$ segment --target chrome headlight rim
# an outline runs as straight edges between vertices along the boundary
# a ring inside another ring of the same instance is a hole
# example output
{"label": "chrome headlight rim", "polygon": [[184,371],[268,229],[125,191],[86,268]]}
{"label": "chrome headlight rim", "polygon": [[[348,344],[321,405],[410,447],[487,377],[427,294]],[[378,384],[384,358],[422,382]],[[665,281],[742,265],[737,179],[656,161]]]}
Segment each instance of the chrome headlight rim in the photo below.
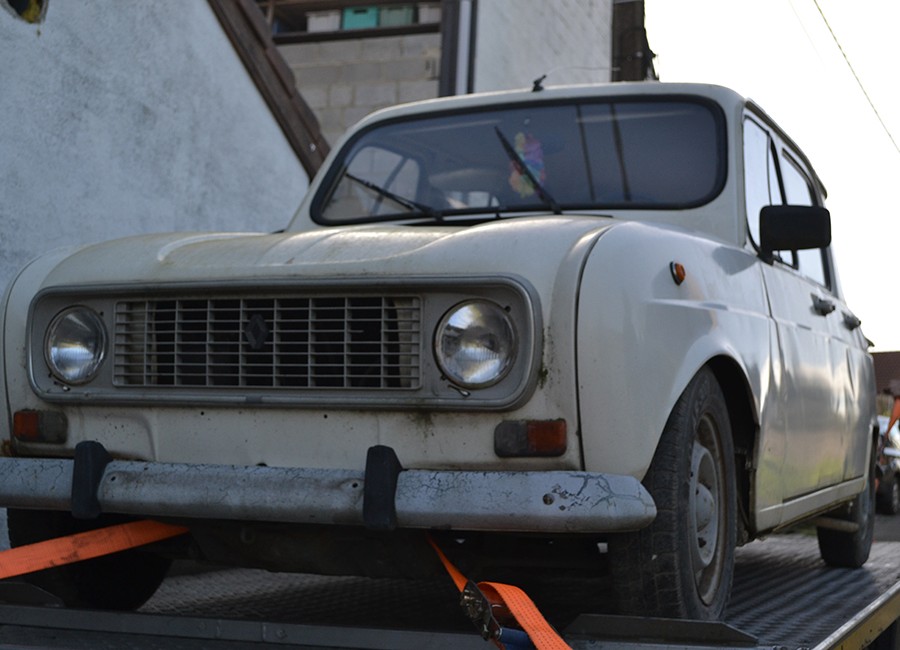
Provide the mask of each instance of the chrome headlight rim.
{"label": "chrome headlight rim", "polygon": [[[514,322],[507,310],[496,302],[486,299],[474,298],[457,303],[444,313],[435,330],[433,350],[436,361],[444,377],[460,388],[477,389],[488,388],[501,382],[512,370],[518,353],[519,338]],[[447,355],[445,346],[450,328],[460,323],[453,324],[455,319],[466,320],[466,315],[472,316],[481,310],[485,312],[480,314],[483,320],[485,315],[494,317],[500,326],[500,331],[489,330],[501,341],[506,338],[505,352],[502,345],[497,357],[480,371],[471,369],[467,372],[465,366],[459,363],[460,359],[451,354]]]}
{"label": "chrome headlight rim", "polygon": [[[64,384],[75,386],[87,384],[96,378],[105,359],[108,337],[106,326],[102,318],[95,310],[83,305],[75,305],[62,310],[55,315],[47,328],[44,339],[44,360],[53,377]],[[82,352],[76,352],[73,358],[72,351],[80,347]],[[64,328],[69,327],[68,334]],[[67,337],[69,346],[65,345]]]}

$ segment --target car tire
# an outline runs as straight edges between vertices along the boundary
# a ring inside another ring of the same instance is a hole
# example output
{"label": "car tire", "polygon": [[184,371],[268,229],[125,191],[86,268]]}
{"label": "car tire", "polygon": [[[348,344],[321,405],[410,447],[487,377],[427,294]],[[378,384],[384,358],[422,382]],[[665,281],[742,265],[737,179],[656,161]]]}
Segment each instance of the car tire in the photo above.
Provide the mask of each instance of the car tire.
{"label": "car tire", "polygon": [[849,504],[827,514],[826,517],[848,521],[857,525],[856,531],[844,531],[823,527],[817,527],[817,535],[821,558],[830,566],[856,568],[860,567],[868,560],[874,533],[876,490],[876,481],[873,461],[870,467],[868,484],[864,490]]}
{"label": "car tire", "polygon": [[[170,559],[139,549],[133,549],[89,560],[55,567],[26,575],[25,580],[59,598],[66,606],[73,607],[124,611],[137,609],[153,595],[165,577],[171,563]],[[98,520],[85,521],[76,519],[66,512],[9,509],[7,513],[8,529],[11,546],[16,547],[77,533],[108,525],[123,523],[126,519],[105,516]]]}
{"label": "car tire", "polygon": [[895,474],[892,479],[890,495],[885,506],[885,513],[888,514],[894,515],[900,512],[900,482]]}
{"label": "car tire", "polygon": [[887,483],[887,489],[882,493],[876,493],[876,510],[883,514],[894,515],[900,512],[900,482],[896,475],[892,475],[890,479],[882,479],[883,482]]}
{"label": "car tire", "polygon": [[718,621],[723,615],[731,590],[736,540],[736,485],[731,427],[724,395],[713,373],[706,367],[694,377],[678,400],[666,424],[649,470],[643,482],[656,503],[657,516],[649,526],[637,532],[614,535],[607,540],[615,602],[621,614]]}

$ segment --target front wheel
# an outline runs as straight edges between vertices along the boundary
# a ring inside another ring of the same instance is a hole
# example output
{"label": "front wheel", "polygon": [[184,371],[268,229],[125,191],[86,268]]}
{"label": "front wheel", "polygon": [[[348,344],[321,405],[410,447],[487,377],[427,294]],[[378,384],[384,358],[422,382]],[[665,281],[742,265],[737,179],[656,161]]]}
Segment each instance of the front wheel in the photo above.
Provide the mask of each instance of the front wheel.
{"label": "front wheel", "polygon": [[736,486],[731,428],[724,396],[712,372],[708,368],[700,371],[689,384],[677,402],[667,422],[649,470],[643,482],[656,503],[658,514],[651,525],[637,532],[611,536],[608,543],[615,601],[621,614],[706,620],[717,620],[723,615],[730,594],[736,541]]}
{"label": "front wheel", "polygon": [[[131,549],[85,561],[55,567],[26,575],[27,581],[60,598],[66,606],[113,610],[135,610],[151,597],[166,576],[171,560],[140,549]],[[86,531],[100,526],[121,523],[126,520],[120,518],[104,517],[97,521],[78,520],[65,512],[9,509],[7,515],[10,544],[15,547]]]}

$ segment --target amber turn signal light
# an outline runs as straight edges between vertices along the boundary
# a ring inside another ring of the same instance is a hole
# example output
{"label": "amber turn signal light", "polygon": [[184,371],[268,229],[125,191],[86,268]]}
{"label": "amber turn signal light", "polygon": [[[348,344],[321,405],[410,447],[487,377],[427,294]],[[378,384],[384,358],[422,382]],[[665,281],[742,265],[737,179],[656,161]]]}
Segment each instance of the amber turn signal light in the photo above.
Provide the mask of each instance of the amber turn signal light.
{"label": "amber turn signal light", "polygon": [[567,425],[564,419],[542,421],[528,420],[504,421],[495,427],[494,440],[495,453],[501,457],[550,457],[559,456],[565,453],[567,446]]}
{"label": "amber turn signal light", "polygon": [[670,263],[670,272],[674,281],[676,285],[680,286],[684,281],[686,277],[686,270],[684,266],[680,263],[674,261]]}
{"label": "amber turn signal light", "polygon": [[63,413],[52,411],[25,410],[13,413],[13,436],[18,440],[26,442],[60,443],[65,441],[67,436],[67,418]]}

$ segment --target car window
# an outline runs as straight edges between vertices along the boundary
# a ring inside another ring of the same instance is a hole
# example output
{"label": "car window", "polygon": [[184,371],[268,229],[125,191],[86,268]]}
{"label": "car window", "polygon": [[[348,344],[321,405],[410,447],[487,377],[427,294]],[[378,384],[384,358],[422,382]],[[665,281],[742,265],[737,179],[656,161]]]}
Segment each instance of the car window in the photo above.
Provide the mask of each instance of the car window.
{"label": "car window", "polygon": [[703,106],[687,104],[611,103],[583,107],[579,123],[583,138],[592,199],[604,204],[668,204],[681,205],[693,203],[711,194],[715,188],[718,160],[715,154],[717,147],[715,125],[710,112]]}
{"label": "car window", "polygon": [[344,223],[406,218],[507,211],[618,208],[684,208],[705,203],[720,193],[725,177],[724,118],[719,107],[699,100],[655,98],[651,100],[603,100],[559,103],[529,103],[489,109],[479,108],[377,124],[359,135],[342,149],[311,206],[312,218],[323,223]]}
{"label": "car window", "polygon": [[[364,213],[372,215],[393,214],[404,207],[395,197],[415,196],[418,190],[420,164],[413,159],[385,147],[366,146],[362,148],[352,160],[344,173],[331,198],[329,209],[336,218]],[[380,193],[376,188],[381,188]]]}
{"label": "car window", "polygon": [[[744,122],[745,201],[749,236],[752,246],[759,248],[759,215],[761,208],[767,205],[816,205],[816,196],[809,176],[792,156],[786,152],[777,155],[775,141],[767,129],[748,116]],[[806,277],[824,286],[829,286],[825,263],[826,257],[824,249],[796,251],[773,251],[776,259],[796,269]]]}
{"label": "car window", "polygon": [[777,205],[782,203],[775,158],[774,145],[767,131],[751,119],[746,119],[744,123],[745,202],[749,233],[754,246],[759,246],[759,216],[761,208],[768,205]]}
{"label": "car window", "polygon": [[[798,163],[788,153],[783,153],[781,157],[781,167],[786,203],[792,205],[815,205],[815,196],[809,178],[801,169]],[[802,274],[823,285],[827,285],[822,249],[795,251],[795,265]]]}

